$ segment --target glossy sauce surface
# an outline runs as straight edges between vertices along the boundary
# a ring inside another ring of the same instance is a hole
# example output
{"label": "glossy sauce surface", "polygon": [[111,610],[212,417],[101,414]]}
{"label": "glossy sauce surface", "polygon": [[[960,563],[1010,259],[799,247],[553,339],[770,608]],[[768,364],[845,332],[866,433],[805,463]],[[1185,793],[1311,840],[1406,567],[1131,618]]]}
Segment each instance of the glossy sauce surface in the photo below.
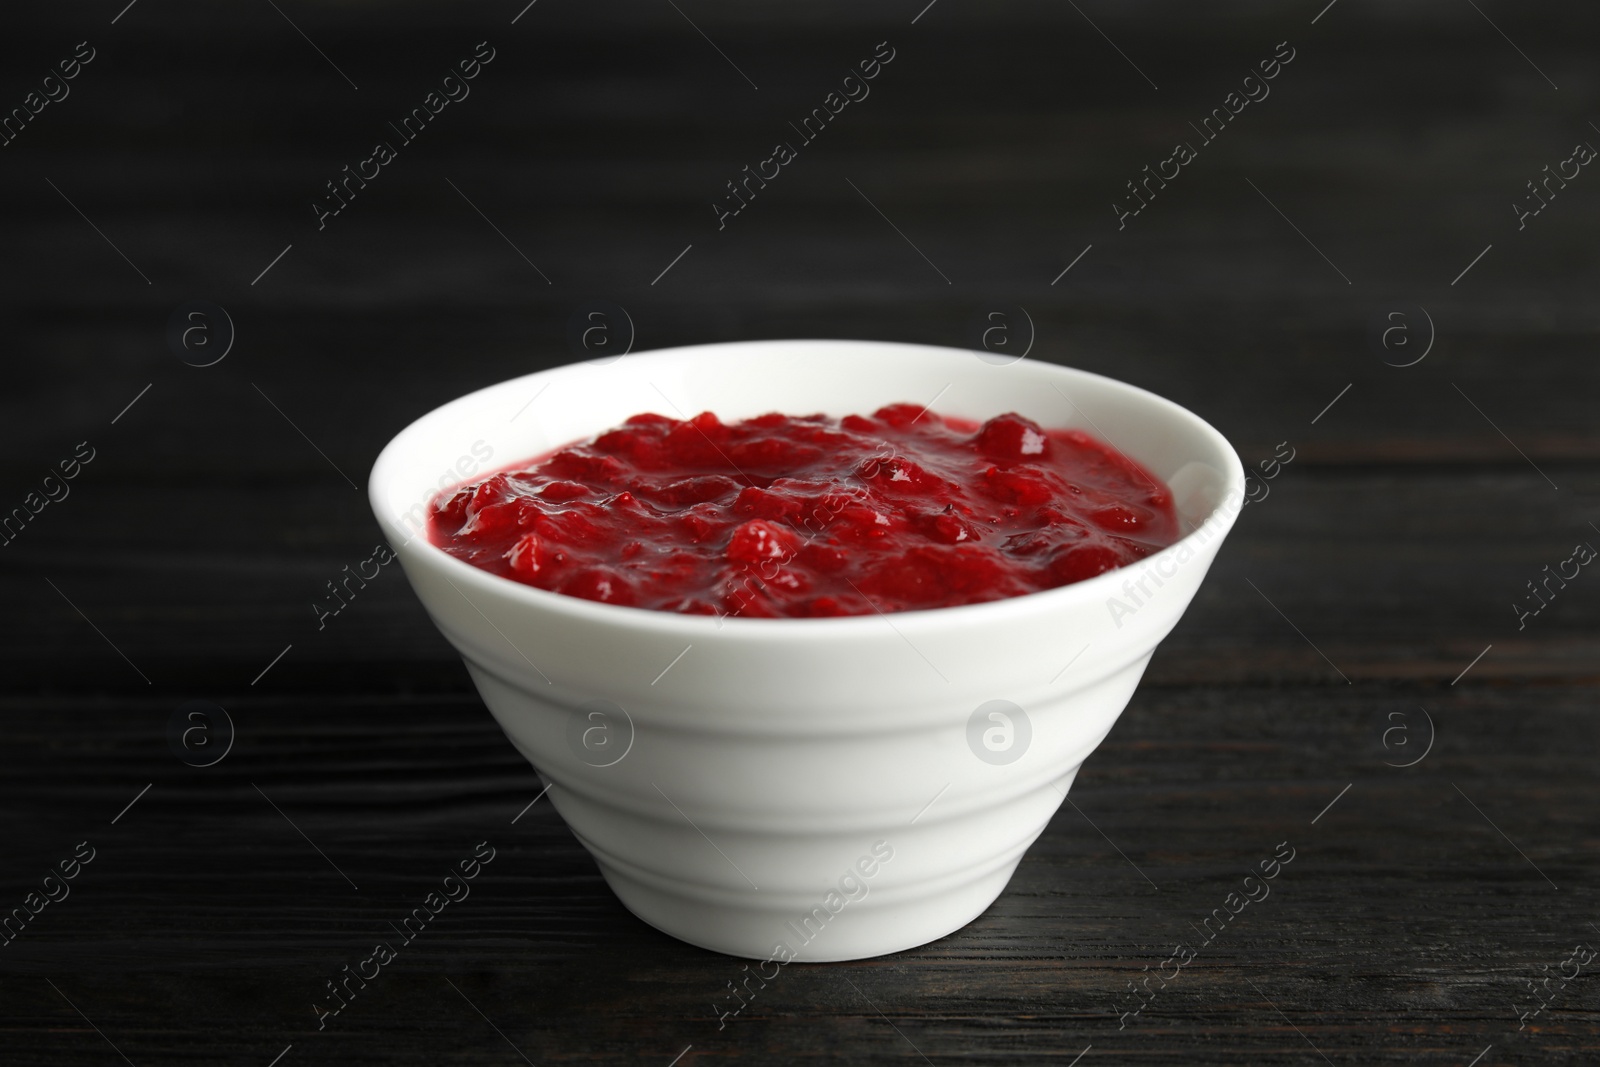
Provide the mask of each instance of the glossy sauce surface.
{"label": "glossy sauce surface", "polygon": [[1075,582],[1140,559],[1178,540],[1178,527],[1169,488],[1138,464],[1082,430],[1047,430],[1013,413],[980,424],[897,403],[864,417],[766,415],[728,425],[706,412],[684,421],[643,413],[610,431],[439,495],[430,510],[430,539],[450,554],[498,575],[551,591],[598,601],[666,611],[746,617],[824,617],[954,606],[1017,596]]}

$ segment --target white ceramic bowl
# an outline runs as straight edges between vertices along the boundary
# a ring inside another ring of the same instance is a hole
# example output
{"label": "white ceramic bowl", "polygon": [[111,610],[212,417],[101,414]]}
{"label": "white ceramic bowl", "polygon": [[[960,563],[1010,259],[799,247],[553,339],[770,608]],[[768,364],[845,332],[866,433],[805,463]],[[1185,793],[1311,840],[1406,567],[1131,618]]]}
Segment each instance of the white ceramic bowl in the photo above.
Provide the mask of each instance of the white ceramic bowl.
{"label": "white ceramic bowl", "polygon": [[[404,429],[380,454],[369,481],[372,506],[422,604],[463,658],[484,700],[513,744],[534,764],[559,810],[624,904],[643,921],[699,947],[756,959],[827,961],[874,956],[919,945],[956,930],[987,909],[1060,804],[1076,773],[1127,703],[1152,653],[1190,601],[1244,499],[1243,468],[1225,438],[1197,416],[1151,393],[1095,375],[1029,360],[999,367],[966,350],[854,341],[785,341],[709,345],[635,354],[605,365],[573,364],[502,383],[445,404]],[[1080,427],[1107,439],[1173,486],[1186,538],[1137,564],[1058,589],[971,606],[830,619],[721,619],[615,606],[562,596],[494,576],[453,558],[416,534],[428,500],[442,486],[596,434],[643,410],[684,418],[706,409],[729,421],[769,412],[847,414],[937,398],[936,411],[980,420],[1013,410],[1048,427]]]}

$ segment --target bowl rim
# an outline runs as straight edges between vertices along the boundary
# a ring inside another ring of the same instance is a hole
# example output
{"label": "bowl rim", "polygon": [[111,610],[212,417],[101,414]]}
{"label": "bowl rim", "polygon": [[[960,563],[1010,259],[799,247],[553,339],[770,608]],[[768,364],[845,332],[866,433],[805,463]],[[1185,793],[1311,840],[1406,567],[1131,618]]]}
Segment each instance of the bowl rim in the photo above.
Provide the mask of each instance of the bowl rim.
{"label": "bowl rim", "polygon": [[[441,569],[441,574],[465,595],[466,586],[541,613],[583,623],[607,625],[688,638],[756,639],[762,637],[838,639],[889,622],[892,628],[977,627],[1017,613],[1057,614],[1099,601],[1129,575],[1185,548],[1193,554],[1219,545],[1234,524],[1245,499],[1245,472],[1235,449],[1215,427],[1194,412],[1158,394],[1108,376],[1035,358],[1034,367],[1077,380],[1091,379],[1189,425],[1214,441],[1225,460],[1216,505],[1190,532],[1154,554],[1084,580],[1049,589],[974,604],[832,617],[749,617],[690,614],[593,601],[535,587],[484,570],[453,556],[421,535],[409,535],[390,514],[379,490],[393,475],[399,443],[432,420],[444,418],[449,411],[478,404],[514,383],[533,383],[594,361],[573,361],[481,387],[430,409],[397,432],[379,453],[368,475],[368,499],[377,521],[396,552],[414,550],[413,561]],[[925,344],[844,338],[800,338],[718,342],[639,351],[623,356],[623,361],[645,363],[731,349],[776,350],[801,346],[842,346],[951,353],[977,358],[973,350]],[[480,476],[474,474],[451,486],[451,490]],[[426,506],[438,497],[436,492],[423,501]],[[1229,499],[1239,500],[1239,507],[1229,508]]]}

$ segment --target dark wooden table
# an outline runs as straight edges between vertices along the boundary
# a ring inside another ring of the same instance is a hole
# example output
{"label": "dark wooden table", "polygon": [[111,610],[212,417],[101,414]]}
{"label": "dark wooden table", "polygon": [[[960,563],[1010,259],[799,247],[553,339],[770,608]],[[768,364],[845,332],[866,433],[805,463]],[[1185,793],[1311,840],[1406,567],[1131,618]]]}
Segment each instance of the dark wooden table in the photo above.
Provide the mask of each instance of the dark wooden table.
{"label": "dark wooden table", "polygon": [[[1579,142],[1599,144],[1594,5],[1478,2],[1193,5],[833,3],[793,11],[707,0],[612,5],[201,3],[99,1],[3,15],[0,106],[37,106],[0,150],[6,355],[0,399],[0,510],[67,493],[9,531],[0,559],[4,599],[0,907],[21,907],[75,851],[94,858],[0,950],[0,1061],[8,1064],[705,1063],[1578,1064],[1600,1060],[1600,987],[1573,948],[1599,945],[1596,769],[1600,575],[1585,568],[1533,616],[1527,586],[1600,537],[1596,263],[1600,178],[1571,159]],[[795,967],[722,1029],[712,1007],[739,965],[657,934],[625,912],[538,789],[399,575],[388,571],[319,632],[311,602],[379,538],[360,485],[387,438],[446,397],[573,357],[564,333],[574,307],[596,297],[627,307],[641,348],[745,338],[835,336],[959,344],[989,307],[1023,305],[1037,324],[1033,357],[1100,371],[1160,392],[1210,418],[1254,465],[1286,441],[1296,455],[1245,512],[1198,598],[1004,896],[969,928],[915,951],[859,963]],[[497,850],[483,877],[321,1033],[311,1004],[480,840]],[[895,58],[722,230],[713,202],[885,40]],[[169,748],[168,723],[189,700],[224,706],[236,727],[231,751],[211,768],[188,767]],[[1296,852],[1272,892],[1207,943],[1195,929],[1281,841]],[[193,300],[225,307],[237,334],[224,360],[196,368],[218,350],[169,346],[168,317]],[[410,142],[389,131],[463,60],[494,57]],[[1294,55],[1211,143],[1194,128],[1275,51]],[[386,138],[396,155],[319,231],[317,199]],[[1181,142],[1196,153],[1136,216],[1126,188]],[[1202,947],[1154,997],[1131,992],[1182,944]],[[1572,169],[1535,216],[1527,182]],[[93,450],[65,487],[45,475]],[[70,83],[44,78],[89,49]]]}

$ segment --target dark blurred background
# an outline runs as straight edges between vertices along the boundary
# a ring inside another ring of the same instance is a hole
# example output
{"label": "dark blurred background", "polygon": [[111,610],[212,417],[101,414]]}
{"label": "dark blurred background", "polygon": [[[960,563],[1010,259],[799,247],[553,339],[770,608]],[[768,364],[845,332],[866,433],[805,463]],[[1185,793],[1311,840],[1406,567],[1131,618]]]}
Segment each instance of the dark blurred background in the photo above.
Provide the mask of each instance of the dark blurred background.
{"label": "dark blurred background", "polygon": [[[1439,2],[731,4],[721,0],[437,4],[94,2],[10,10],[0,20],[0,118],[19,107],[0,152],[6,371],[0,391],[0,515],[23,507],[0,552],[5,599],[0,908],[17,906],[85,839],[96,858],[0,950],[2,1058],[13,1064],[582,1062],[979,1063],[1589,1063],[1600,1046],[1600,993],[1566,961],[1599,938],[1595,764],[1600,579],[1583,570],[1535,613],[1528,586],[1600,536],[1594,243],[1600,196],[1576,146],[1600,144],[1593,5]],[[398,574],[387,571],[320,631],[312,604],[379,540],[362,490],[376,452],[411,419],[459,393],[573,358],[567,321],[596,298],[627,309],[638,349],[753,338],[851,337],[961,346],[991,308],[1026,308],[1039,358],[1116,376],[1189,406],[1230,436],[1248,466],[1294,449],[1246,511],[1197,600],[1006,894],[968,929],[898,957],[793,971],[720,1031],[711,1005],[739,965],[650,931],[621,908],[546,801],[520,814],[539,789]],[[477,841],[500,850],[478,887],[321,1033],[309,1005]],[[1133,1018],[1137,983],[1282,839],[1299,851],[1278,887]],[[169,724],[189,700],[227,709],[233,745],[213,767],[189,767],[169,742]],[[895,57],[810,145],[791,129],[883,42]],[[711,205],[781,140],[800,152],[723,230]],[[494,57],[410,144],[390,130],[465,58]],[[1211,144],[1192,129],[1275,53],[1294,56]],[[319,231],[315,203],[383,139],[398,155]],[[1117,204],[1183,140],[1198,156],[1119,229]],[[173,345],[168,320],[196,301],[205,331]],[[65,489],[45,476],[93,452]]]}

